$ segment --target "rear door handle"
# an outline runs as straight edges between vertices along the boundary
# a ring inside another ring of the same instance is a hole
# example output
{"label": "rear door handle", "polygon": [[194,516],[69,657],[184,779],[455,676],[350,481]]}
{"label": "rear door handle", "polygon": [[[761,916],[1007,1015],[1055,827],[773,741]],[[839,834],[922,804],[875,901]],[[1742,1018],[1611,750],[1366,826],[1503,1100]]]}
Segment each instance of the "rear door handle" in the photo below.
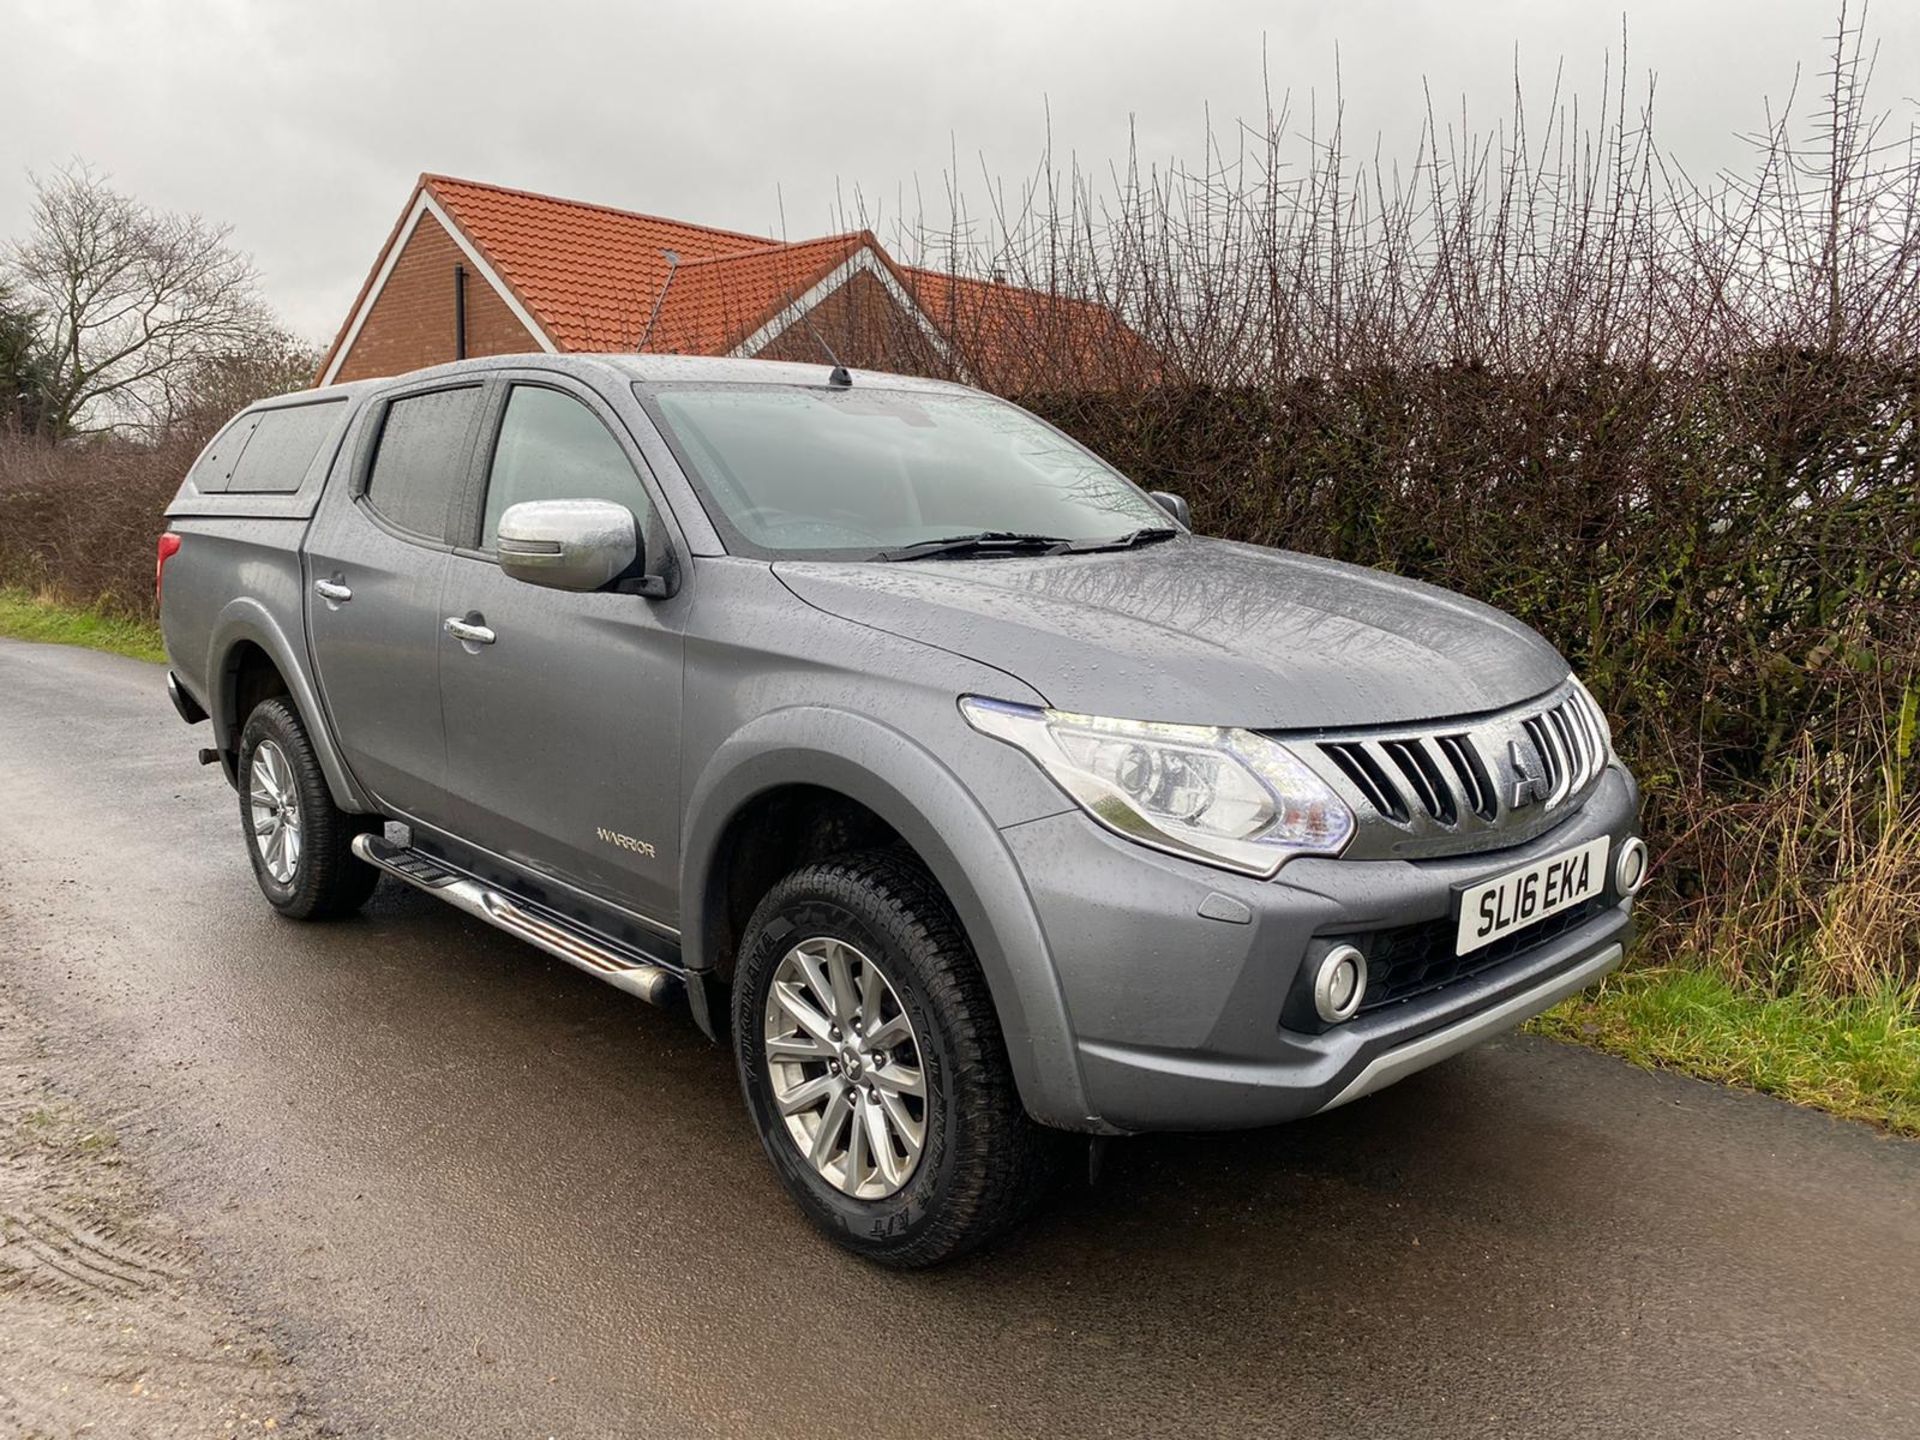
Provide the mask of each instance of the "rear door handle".
{"label": "rear door handle", "polygon": [[495,642],[496,636],[492,629],[484,625],[471,623],[457,616],[445,618],[443,627],[447,633],[466,644],[487,645]]}
{"label": "rear door handle", "polygon": [[344,603],[351,600],[353,591],[346,585],[329,579],[321,579],[314,582],[314,590],[326,600],[335,604]]}

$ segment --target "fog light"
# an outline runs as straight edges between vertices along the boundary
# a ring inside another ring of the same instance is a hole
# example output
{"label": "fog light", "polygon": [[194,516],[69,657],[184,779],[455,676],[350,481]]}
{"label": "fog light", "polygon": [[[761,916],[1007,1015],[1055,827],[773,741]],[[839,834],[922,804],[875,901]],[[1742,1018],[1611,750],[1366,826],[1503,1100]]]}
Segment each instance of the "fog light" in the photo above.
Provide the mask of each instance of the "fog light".
{"label": "fog light", "polygon": [[1330,1024],[1342,1022],[1351,1018],[1360,1007],[1367,983],[1367,962],[1365,956],[1352,945],[1334,946],[1320,961],[1315,975],[1314,1000],[1316,1011],[1322,1020]]}
{"label": "fog light", "polygon": [[1621,845],[1615,861],[1614,876],[1617,891],[1624,896],[1633,896],[1645,882],[1649,868],[1648,848],[1639,837],[1630,837]]}

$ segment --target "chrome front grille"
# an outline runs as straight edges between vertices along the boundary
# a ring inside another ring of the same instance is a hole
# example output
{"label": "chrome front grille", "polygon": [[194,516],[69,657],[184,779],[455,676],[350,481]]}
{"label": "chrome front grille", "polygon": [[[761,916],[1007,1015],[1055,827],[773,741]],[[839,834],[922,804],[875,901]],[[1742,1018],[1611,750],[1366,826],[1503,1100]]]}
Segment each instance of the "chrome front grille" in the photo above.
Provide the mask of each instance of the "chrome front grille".
{"label": "chrome front grille", "polygon": [[1542,701],[1470,723],[1325,738],[1293,748],[1353,803],[1362,828],[1350,855],[1440,854],[1517,843],[1549,827],[1599,780],[1611,755],[1605,718],[1582,686],[1571,680]]}
{"label": "chrome front grille", "polygon": [[1527,718],[1523,723],[1542,761],[1549,792],[1545,802],[1550,808],[1591,784],[1606,764],[1607,746],[1600,715],[1583,688],[1575,686],[1563,701],[1538,715]]}

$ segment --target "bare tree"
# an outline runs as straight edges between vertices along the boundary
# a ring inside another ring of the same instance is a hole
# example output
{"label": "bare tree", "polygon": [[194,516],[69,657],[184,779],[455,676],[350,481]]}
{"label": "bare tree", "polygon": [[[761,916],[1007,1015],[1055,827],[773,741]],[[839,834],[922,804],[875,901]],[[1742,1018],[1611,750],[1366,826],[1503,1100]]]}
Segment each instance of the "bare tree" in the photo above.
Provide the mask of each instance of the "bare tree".
{"label": "bare tree", "polygon": [[162,429],[172,423],[183,385],[208,364],[251,349],[271,323],[257,298],[252,265],[229,244],[230,229],[193,216],[159,211],[117,191],[85,166],[76,165],[48,177],[35,177],[32,234],[11,246],[4,260],[19,298],[38,314],[49,364],[44,425],[56,436],[110,428]]}
{"label": "bare tree", "polygon": [[193,362],[167,381],[167,435],[171,437],[201,442],[235,413],[261,398],[309,388],[321,361],[321,348],[272,323],[260,325],[246,340],[245,344]]}

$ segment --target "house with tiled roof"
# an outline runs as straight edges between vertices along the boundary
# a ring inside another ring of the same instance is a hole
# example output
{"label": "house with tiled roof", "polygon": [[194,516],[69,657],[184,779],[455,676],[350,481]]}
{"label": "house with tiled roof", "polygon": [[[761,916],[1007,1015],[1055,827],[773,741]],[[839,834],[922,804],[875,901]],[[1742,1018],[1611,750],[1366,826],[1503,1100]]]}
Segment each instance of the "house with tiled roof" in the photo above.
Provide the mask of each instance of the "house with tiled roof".
{"label": "house with tiled roof", "polygon": [[951,377],[1011,393],[1067,383],[1098,384],[1151,361],[1145,344],[1110,309],[1086,300],[898,263],[868,230],[792,242],[431,174],[422,175],[320,366],[321,384],[394,374],[467,356],[531,352],[603,351],[698,354],[817,361]]}

